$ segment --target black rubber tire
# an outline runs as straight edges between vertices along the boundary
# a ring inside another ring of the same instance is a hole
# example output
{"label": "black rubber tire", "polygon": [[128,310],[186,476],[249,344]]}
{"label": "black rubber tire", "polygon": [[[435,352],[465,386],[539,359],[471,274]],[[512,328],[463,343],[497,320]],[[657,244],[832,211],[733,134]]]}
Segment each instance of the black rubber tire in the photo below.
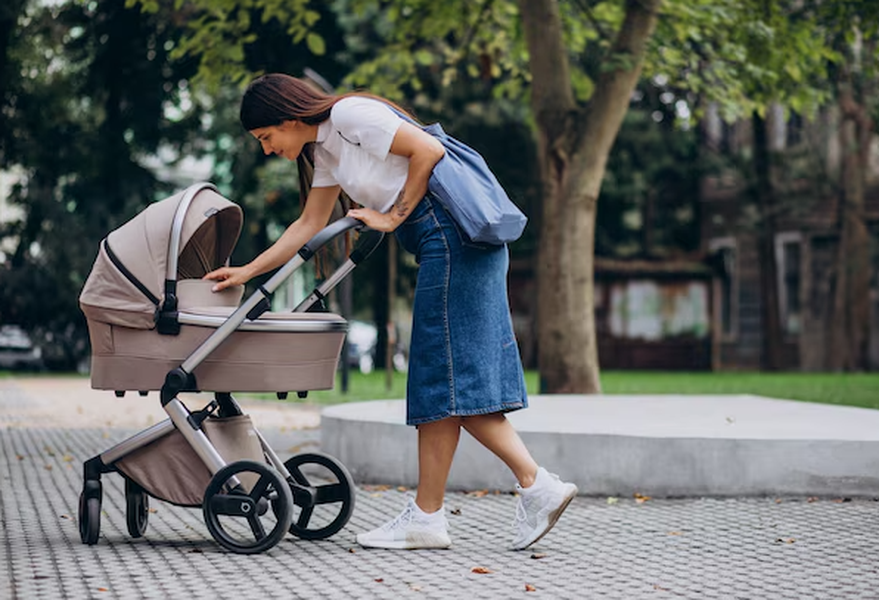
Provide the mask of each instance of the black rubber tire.
{"label": "black rubber tire", "polygon": [[[293,500],[289,486],[275,469],[266,464],[253,461],[243,460],[229,464],[216,473],[209,483],[204,496],[203,511],[205,522],[211,534],[218,543],[230,551],[240,554],[253,554],[263,552],[275,546],[286,534],[290,527],[293,510]],[[220,522],[219,505],[223,502],[238,504],[240,499],[240,506],[249,505],[248,515],[241,514],[223,513],[227,518],[240,518],[247,522],[254,539],[244,539],[240,536],[235,536]],[[241,492],[225,492],[224,487],[229,478],[242,473],[254,473],[259,476],[250,493]],[[274,512],[275,522],[270,531],[266,533],[260,518],[268,512],[259,508],[261,498],[266,503],[271,502],[276,508]]]}
{"label": "black rubber tire", "polygon": [[[339,461],[333,457],[322,453],[314,452],[295,455],[284,463],[294,482],[312,489],[316,499],[312,506],[294,496],[294,505],[300,508],[299,514],[295,515],[290,527],[290,533],[302,539],[314,540],[327,538],[335,534],[345,526],[353,513],[355,502],[355,485],[347,468]],[[308,464],[317,464],[329,470],[338,482],[322,485],[313,485],[303,473],[301,467]],[[309,528],[312,510],[317,505],[337,505],[338,512],[327,524],[317,528]]]}
{"label": "black rubber tire", "polygon": [[101,504],[101,497],[96,497],[86,498],[84,491],[80,496],[79,501],[79,530],[82,543],[90,545],[96,544],[98,540],[100,532]]}
{"label": "black rubber tire", "polygon": [[149,497],[143,488],[136,483],[126,478],[125,483],[126,511],[126,521],[129,534],[134,538],[142,537],[147,528],[149,513]]}

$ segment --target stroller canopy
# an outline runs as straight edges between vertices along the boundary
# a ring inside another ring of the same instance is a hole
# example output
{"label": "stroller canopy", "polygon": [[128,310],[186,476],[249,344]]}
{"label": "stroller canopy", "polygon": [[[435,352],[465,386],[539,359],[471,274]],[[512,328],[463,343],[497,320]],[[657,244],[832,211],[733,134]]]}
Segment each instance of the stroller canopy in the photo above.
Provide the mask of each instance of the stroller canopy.
{"label": "stroller canopy", "polygon": [[[156,325],[156,315],[164,299],[166,280],[197,279],[226,263],[237,241],[242,227],[243,213],[240,207],[220,196],[210,184],[198,184],[171,197],[153,204],[107,236],[101,243],[98,255],[80,296],[80,305],[87,318],[91,320],[141,329],[153,329]],[[179,239],[174,239],[175,222],[180,222]],[[172,256],[172,248],[179,249],[176,259]],[[177,262],[176,272],[167,272]]]}

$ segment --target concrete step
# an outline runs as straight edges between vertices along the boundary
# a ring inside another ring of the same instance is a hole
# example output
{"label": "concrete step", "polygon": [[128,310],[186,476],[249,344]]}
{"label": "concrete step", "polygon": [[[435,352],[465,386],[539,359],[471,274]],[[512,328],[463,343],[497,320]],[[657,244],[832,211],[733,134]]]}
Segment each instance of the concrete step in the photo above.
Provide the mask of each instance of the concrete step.
{"label": "concrete step", "polygon": [[[786,495],[879,497],[879,411],[741,395],[577,395],[531,396],[529,409],[510,413],[509,417],[538,463],[578,486],[582,495],[628,496],[637,493],[658,497],[699,496]],[[405,403],[401,400],[343,404],[325,408],[321,416],[321,449],[343,461],[358,483],[378,483],[413,486],[417,483],[417,429],[405,425]],[[449,490],[512,489],[516,481],[502,462],[465,433],[462,437],[449,478]]]}

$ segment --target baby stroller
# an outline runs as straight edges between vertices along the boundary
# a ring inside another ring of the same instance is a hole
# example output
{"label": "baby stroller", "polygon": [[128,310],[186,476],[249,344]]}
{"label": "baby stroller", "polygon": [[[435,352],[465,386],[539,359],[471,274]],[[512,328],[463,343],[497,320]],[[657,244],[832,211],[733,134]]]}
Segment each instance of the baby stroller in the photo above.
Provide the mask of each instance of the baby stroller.
{"label": "baby stroller", "polygon": [[[271,294],[324,244],[347,230],[364,228],[359,221],[344,217],[325,228],[239,306],[243,288],[212,292],[213,283],[200,277],[227,263],[240,232],[243,218],[241,207],[221,197],[212,184],[202,182],[149,207],[102,240],[98,256],[81,294],[79,303],[87,319],[92,349],[91,387],[98,389],[139,392],[141,396],[157,390],[168,418],[84,462],[84,485],[79,501],[79,527],[82,543],[96,544],[100,531],[103,473],[116,472],[124,476],[127,530],[132,537],[141,537],[147,528],[150,496],[181,506],[201,507],[208,530],[218,543],[235,553],[258,553],[274,547],[288,532],[305,539],[321,539],[334,534],[348,522],[354,506],[354,485],[346,468],[334,458],[320,453],[298,454],[283,463],[232,397],[232,392],[275,392],[282,399],[292,390],[304,397],[308,390],[331,389],[348,324],[340,315],[320,311],[326,294],[378,246],[384,235],[365,228],[349,258],[290,313],[269,312]],[[191,410],[178,397],[181,392],[213,391],[213,399],[199,410]],[[330,476],[316,480],[311,474],[318,469]]]}

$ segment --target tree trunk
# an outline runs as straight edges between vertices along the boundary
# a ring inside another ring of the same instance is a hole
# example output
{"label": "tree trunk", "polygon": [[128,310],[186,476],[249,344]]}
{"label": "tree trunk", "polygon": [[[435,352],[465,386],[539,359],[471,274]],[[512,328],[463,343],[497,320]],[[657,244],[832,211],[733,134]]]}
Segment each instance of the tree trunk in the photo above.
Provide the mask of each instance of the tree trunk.
{"label": "tree trunk", "polygon": [[838,223],[840,232],[831,313],[828,323],[828,368],[832,370],[867,370],[869,357],[870,305],[870,240],[864,213],[864,194],[866,177],[870,156],[870,145],[873,123],[863,103],[856,102],[851,86],[846,82],[839,86],[838,94],[841,111],[840,138],[842,151],[841,192]]}
{"label": "tree trunk", "polygon": [[596,206],[609,153],[628,107],[631,94],[639,78],[646,44],[654,28],[661,0],[627,0],[625,18],[609,56],[621,65],[602,71],[588,106],[584,108],[577,105],[572,92],[567,51],[563,39],[558,4],[555,0],[518,0],[530,58],[532,108],[537,125],[537,139],[543,189],[543,205],[537,275],[538,289],[538,361],[542,391],[552,393],[600,393],[599,366],[594,318],[593,279]]}
{"label": "tree trunk", "polygon": [[762,365],[764,370],[775,371],[782,369],[782,342],[783,334],[780,317],[778,285],[778,268],[775,251],[776,216],[777,206],[771,178],[771,159],[765,119],[755,112],[752,116],[754,140],[755,193],[761,217],[758,229],[760,266],[763,349]]}

